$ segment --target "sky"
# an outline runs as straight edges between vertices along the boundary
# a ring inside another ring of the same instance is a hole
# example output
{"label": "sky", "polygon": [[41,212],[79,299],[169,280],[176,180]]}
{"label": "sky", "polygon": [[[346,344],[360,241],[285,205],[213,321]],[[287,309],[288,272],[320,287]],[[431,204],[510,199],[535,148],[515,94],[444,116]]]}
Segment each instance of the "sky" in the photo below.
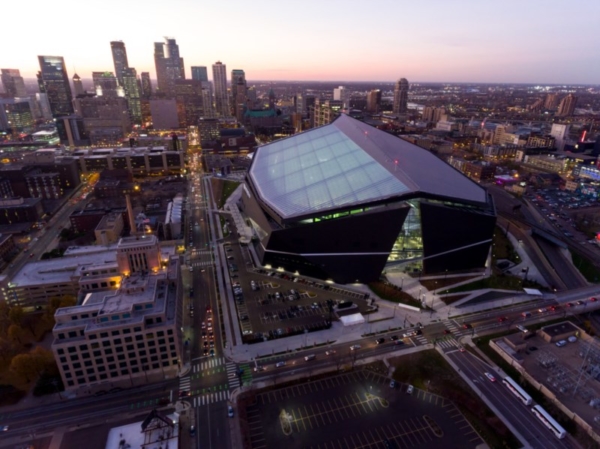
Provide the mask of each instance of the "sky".
{"label": "sky", "polygon": [[600,84],[600,34],[596,25],[600,12],[599,0],[412,0],[159,0],[105,0],[101,2],[27,0],[3,5],[2,35],[4,44],[0,54],[0,68],[19,68],[23,77],[32,78],[39,69],[37,55],[64,56],[69,77],[76,71],[81,78],[91,78],[91,71],[114,71],[109,41],[125,41],[130,66],[155,76],[153,44],[168,36],[176,39],[185,65],[186,77],[191,77],[190,66],[205,65],[212,79],[211,65],[219,60],[226,64],[228,73],[233,69],[243,69],[248,80],[393,81],[403,77],[412,82],[466,82],[564,84]]}

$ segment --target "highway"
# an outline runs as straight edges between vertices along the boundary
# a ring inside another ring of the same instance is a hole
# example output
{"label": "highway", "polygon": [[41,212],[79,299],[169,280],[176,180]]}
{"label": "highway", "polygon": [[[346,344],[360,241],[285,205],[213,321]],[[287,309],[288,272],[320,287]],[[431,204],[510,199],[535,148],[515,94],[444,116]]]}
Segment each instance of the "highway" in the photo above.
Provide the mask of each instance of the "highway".
{"label": "highway", "polygon": [[[486,400],[508,420],[514,429],[525,438],[529,446],[534,449],[574,448],[578,446],[568,437],[562,440],[557,439],[531,412],[531,406],[526,406],[514,396],[502,382],[502,374],[484,361],[467,351],[463,352],[452,350],[445,353],[451,361],[470,381],[480,396],[484,396]],[[485,376],[486,372],[491,373],[496,380],[492,382]]]}

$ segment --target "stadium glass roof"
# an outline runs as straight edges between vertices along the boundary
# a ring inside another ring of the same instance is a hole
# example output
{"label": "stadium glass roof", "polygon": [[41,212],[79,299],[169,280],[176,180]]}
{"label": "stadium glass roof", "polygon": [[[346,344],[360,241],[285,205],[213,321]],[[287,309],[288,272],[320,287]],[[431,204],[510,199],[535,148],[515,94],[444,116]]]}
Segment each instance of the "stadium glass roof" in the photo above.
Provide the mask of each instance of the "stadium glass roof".
{"label": "stadium glass roof", "polygon": [[421,191],[444,197],[456,197],[467,201],[485,203],[485,190],[427,151],[343,114],[331,124],[262,146],[255,154],[249,174],[261,198],[265,201],[284,218],[305,215],[345,206],[362,204]]}

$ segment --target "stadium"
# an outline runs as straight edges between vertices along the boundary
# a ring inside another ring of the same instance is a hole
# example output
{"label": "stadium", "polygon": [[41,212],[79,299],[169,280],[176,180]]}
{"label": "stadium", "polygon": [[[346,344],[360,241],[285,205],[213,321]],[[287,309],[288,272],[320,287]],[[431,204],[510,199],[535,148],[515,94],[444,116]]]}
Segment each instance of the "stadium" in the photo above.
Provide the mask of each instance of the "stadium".
{"label": "stadium", "polygon": [[259,147],[253,157],[242,195],[242,208],[249,218],[255,234],[254,244],[263,265],[339,283],[368,282],[378,279],[384,270],[399,270],[430,274],[482,269],[486,264],[496,220],[495,208],[491,197],[484,188],[426,150],[343,114],[330,124]]}

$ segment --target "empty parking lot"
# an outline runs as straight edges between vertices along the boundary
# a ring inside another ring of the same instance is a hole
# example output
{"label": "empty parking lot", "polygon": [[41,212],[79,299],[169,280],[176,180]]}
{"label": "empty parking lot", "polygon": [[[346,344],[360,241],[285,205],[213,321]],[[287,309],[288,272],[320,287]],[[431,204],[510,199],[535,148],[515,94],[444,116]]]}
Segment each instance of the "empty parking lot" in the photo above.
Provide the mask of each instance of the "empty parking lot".
{"label": "empty parking lot", "polygon": [[405,385],[390,389],[390,379],[368,371],[360,370],[257,394],[254,403],[246,408],[246,423],[252,449],[277,447],[325,449],[374,448],[435,448],[449,446],[460,448],[473,448],[483,442],[452,402],[415,388],[412,394],[407,394]]}

